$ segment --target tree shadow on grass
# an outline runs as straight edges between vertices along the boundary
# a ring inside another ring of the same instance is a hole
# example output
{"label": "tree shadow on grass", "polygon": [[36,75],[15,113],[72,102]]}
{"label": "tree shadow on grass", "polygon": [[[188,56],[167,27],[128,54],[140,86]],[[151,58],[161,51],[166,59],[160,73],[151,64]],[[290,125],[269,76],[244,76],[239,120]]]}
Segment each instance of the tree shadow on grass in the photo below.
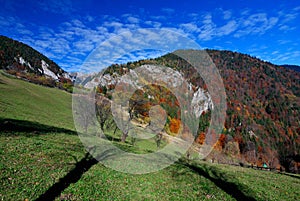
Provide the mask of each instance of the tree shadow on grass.
{"label": "tree shadow on grass", "polygon": [[106,136],[102,138],[106,139],[105,138],[110,141],[119,142],[121,141],[121,139],[110,135],[104,135]]}
{"label": "tree shadow on grass", "polygon": [[25,133],[29,135],[36,135],[40,134],[53,132],[70,134],[73,135],[77,135],[77,132],[70,130],[62,128],[51,126],[46,125],[35,122],[28,121],[24,120],[20,120],[10,119],[0,118],[0,132],[5,133],[5,135],[14,135],[14,132],[20,132]]}
{"label": "tree shadow on grass", "polygon": [[39,196],[36,200],[37,201],[45,201],[56,200],[54,199],[61,195],[61,193],[73,183],[75,183],[79,181],[84,173],[88,171],[93,166],[98,163],[98,160],[103,160],[108,157],[109,157],[114,154],[110,149],[108,149],[95,159],[90,153],[86,153],[84,157],[79,161],[76,163],[74,168],[66,174],[63,178],[59,179],[59,181],[53,185],[43,194]]}
{"label": "tree shadow on grass", "polygon": [[300,175],[296,174],[289,173],[283,172],[279,172],[279,174],[280,174],[294,178],[299,179],[300,179]]}
{"label": "tree shadow on grass", "polygon": [[182,162],[186,165],[185,166],[189,168],[200,175],[201,175],[213,182],[214,184],[237,200],[250,201],[255,201],[256,199],[244,193],[248,191],[249,193],[249,188],[246,186],[235,181],[229,181],[228,177],[227,175],[216,168],[212,166],[208,166],[204,164],[193,164],[186,162]]}
{"label": "tree shadow on grass", "polygon": [[55,198],[59,196],[71,183],[76,183],[86,171],[87,171],[94,165],[98,163],[98,161],[92,157],[89,153],[86,153],[85,157],[78,161],[75,166],[67,175],[62,178],[56,183],[49,188],[45,193],[39,196],[36,200],[44,201],[51,200],[55,200]]}

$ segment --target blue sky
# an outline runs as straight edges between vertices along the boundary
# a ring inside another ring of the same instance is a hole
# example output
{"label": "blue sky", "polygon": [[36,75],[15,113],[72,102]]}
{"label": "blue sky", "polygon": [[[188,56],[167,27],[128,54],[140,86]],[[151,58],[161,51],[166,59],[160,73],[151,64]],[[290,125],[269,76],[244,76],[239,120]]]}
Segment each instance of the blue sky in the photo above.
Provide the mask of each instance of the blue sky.
{"label": "blue sky", "polygon": [[[169,29],[185,36],[199,44],[202,48],[223,49],[245,53],[276,64],[293,64],[300,65],[300,2],[296,0],[284,1],[243,0],[221,1],[211,0],[183,1],[155,0],[151,1],[135,0],[120,1],[112,0],[103,1],[89,0],[78,1],[64,0],[57,1],[53,0],[22,1],[14,0],[0,0],[0,34],[28,44],[53,60],[64,69],[68,71],[78,71],[83,63],[91,52],[105,41],[127,31],[132,31],[142,28]],[[142,53],[126,56],[127,60],[134,60],[146,57],[154,57],[159,55],[158,51],[146,51]],[[171,36],[167,40],[171,40]]]}

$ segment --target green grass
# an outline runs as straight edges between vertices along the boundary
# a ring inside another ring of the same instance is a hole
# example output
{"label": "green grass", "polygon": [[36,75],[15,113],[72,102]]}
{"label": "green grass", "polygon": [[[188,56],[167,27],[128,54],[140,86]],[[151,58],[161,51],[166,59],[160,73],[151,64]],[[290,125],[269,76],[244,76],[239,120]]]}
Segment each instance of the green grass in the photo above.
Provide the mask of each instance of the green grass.
{"label": "green grass", "polygon": [[0,195],[0,200],[23,200],[27,197],[30,201],[42,194],[52,185],[56,182],[75,166],[76,160],[80,160],[84,155],[84,150],[82,145],[75,134],[73,136],[60,133],[48,133],[44,135],[37,135],[28,137],[26,133],[13,133],[16,135],[6,136],[1,134],[1,146],[0,144],[1,160],[0,167],[1,177],[0,186],[1,184]]}
{"label": "green grass", "polygon": [[44,87],[20,80],[11,78],[7,76],[0,70],[0,118],[5,118],[35,122],[46,125],[73,130],[75,130],[73,122],[72,111],[72,98],[71,94],[64,91],[53,88]]}
{"label": "green grass", "polygon": [[72,185],[63,192],[66,195],[72,195],[73,198],[77,200],[156,200],[204,200],[209,197],[213,197],[218,200],[232,200],[232,198],[220,189],[214,185],[214,183],[200,175],[190,171],[190,169],[179,163],[177,163],[163,170],[154,173],[141,175],[133,175],[117,172],[103,167],[99,165],[93,167],[90,171],[86,172],[83,176],[77,183]]}
{"label": "green grass", "polygon": [[291,175],[289,176],[275,172],[268,171],[262,170],[256,170],[249,168],[245,168],[234,166],[208,163],[201,161],[196,162],[192,163],[194,169],[196,169],[203,173],[208,174],[210,178],[214,179],[218,179],[225,183],[232,185],[236,184],[238,189],[246,195],[262,201],[265,200],[299,200],[300,194],[300,177],[297,175]]}
{"label": "green grass", "polygon": [[[212,164],[202,161],[187,161],[183,159],[164,169],[153,173],[138,175],[134,175],[118,172],[95,162],[88,154],[74,131],[71,108],[71,95],[63,91],[31,84],[20,80],[10,78],[0,74],[0,126],[7,126],[4,130],[0,128],[0,200],[35,200],[45,193],[59,192],[55,200],[240,200],[244,198],[259,200],[299,200],[300,179],[292,175],[285,175],[277,173],[233,166]],[[146,153],[157,150],[154,140],[137,140],[135,146],[130,145],[130,136],[125,143],[121,143],[117,140],[120,136],[120,132],[115,135],[109,132],[110,140],[114,139],[113,143],[124,150],[136,153]]]}

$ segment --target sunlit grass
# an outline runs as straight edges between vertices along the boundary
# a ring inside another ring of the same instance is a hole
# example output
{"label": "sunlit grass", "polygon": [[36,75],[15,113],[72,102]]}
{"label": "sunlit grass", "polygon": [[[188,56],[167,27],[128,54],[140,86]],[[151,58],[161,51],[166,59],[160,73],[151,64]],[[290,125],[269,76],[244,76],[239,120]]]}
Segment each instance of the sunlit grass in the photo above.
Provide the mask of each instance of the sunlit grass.
{"label": "sunlit grass", "polygon": [[0,118],[5,118],[21,120],[25,120],[56,127],[69,129],[74,130],[74,126],[72,114],[72,98],[71,94],[64,91],[53,88],[44,87],[30,83],[17,79],[13,79],[5,76],[1,70],[0,73]]}

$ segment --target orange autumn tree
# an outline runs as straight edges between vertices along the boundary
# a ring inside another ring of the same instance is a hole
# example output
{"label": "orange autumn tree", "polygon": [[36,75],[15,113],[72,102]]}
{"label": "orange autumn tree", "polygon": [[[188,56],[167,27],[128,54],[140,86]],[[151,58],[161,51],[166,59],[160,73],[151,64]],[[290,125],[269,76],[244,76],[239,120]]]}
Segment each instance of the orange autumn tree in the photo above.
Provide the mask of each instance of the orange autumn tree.
{"label": "orange autumn tree", "polygon": [[221,134],[219,137],[218,141],[214,144],[214,149],[219,151],[223,151],[221,150],[225,147],[226,139],[226,135],[225,134]]}
{"label": "orange autumn tree", "polygon": [[170,121],[170,131],[173,133],[178,133],[178,132],[180,128],[181,123],[180,119],[172,118]]}
{"label": "orange autumn tree", "polygon": [[203,145],[205,141],[205,133],[203,132],[201,132],[196,139],[195,142],[201,145]]}

